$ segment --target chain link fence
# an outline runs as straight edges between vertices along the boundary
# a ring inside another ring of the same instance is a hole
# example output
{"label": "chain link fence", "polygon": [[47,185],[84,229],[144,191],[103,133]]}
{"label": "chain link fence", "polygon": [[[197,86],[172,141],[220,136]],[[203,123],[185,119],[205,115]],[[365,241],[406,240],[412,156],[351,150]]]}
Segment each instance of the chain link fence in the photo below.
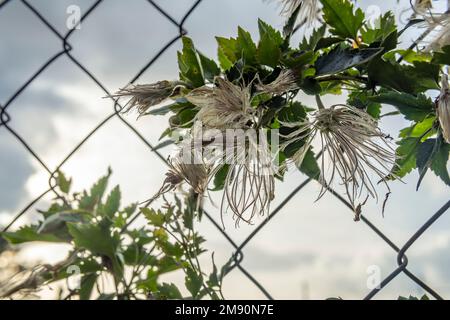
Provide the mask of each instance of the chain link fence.
{"label": "chain link fence", "polygon": [[[111,94],[97,77],[85,66],[71,54],[73,48],[70,42],[71,37],[76,30],[75,26],[65,34],[61,34],[45,17],[45,13],[41,12],[27,0],[14,0],[19,1],[43,24],[47,27],[49,33],[55,35],[61,42],[62,50],[50,57],[41,66],[7,101],[0,105],[0,134],[10,133],[47,172],[49,177],[49,187],[16,214],[3,231],[10,229],[20,217],[28,213],[33,206],[45,196],[52,193],[58,196],[58,192],[56,188],[56,175],[60,168],[90,139],[113,118],[117,118],[139,139],[143,142],[153,154],[166,163],[166,160],[152,143],[147,140],[137,129],[121,116],[122,105],[112,98],[114,102],[114,110],[105,118],[78,143],[55,168],[49,167],[20,134],[11,127],[12,119],[8,112],[16,100],[27,88],[33,81],[39,81],[39,75],[57,60],[65,56],[86,75],[107,95]],[[402,245],[397,245],[368,219],[362,215],[360,220],[366,225],[389,246],[397,257],[398,267],[394,270],[381,282],[379,286],[368,293],[363,299],[371,299],[394,279],[403,273],[435,299],[444,299],[437,292],[408,269],[408,260],[406,253],[414,244],[450,207],[450,200],[435,213]],[[273,299],[272,295],[265,288],[253,275],[242,266],[245,255],[245,249],[254,238],[276,215],[281,213],[288,202],[298,195],[303,188],[312,182],[312,179],[306,179],[297,187],[271,212],[270,216],[254,229],[252,233],[240,244],[235,243],[217,222],[205,211],[205,216],[236,250],[231,257],[234,263],[229,270],[237,269],[241,272],[269,299]],[[129,82],[134,83],[175,43],[188,33],[184,26],[189,17],[204,0],[196,0],[193,4],[179,21],[172,16],[152,0],[147,0],[149,5],[155,9],[166,19],[178,28],[178,35],[167,42]],[[81,17],[78,24],[80,24],[87,19],[93,19],[92,13],[101,9],[104,0],[96,0]],[[341,196],[330,188],[329,192],[347,206],[349,210],[353,212],[352,206]],[[0,5],[0,11],[13,0],[4,0]]]}

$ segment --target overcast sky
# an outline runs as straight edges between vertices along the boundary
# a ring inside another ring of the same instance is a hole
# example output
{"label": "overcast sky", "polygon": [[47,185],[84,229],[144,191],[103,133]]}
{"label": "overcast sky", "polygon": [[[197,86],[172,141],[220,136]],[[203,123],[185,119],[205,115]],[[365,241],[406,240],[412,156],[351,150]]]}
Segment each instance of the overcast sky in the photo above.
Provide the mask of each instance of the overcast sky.
{"label": "overcast sky", "polygon": [[[246,248],[243,264],[268,290],[276,299],[325,298],[335,296],[346,298],[362,298],[367,292],[367,268],[378,265],[384,278],[396,267],[396,254],[363,223],[355,223],[351,212],[330,195],[315,203],[320,187],[312,183],[296,196],[255,238]],[[62,56],[46,69],[8,108],[12,126],[52,169],[101,121],[113,111],[113,105],[91,79],[66,57]],[[144,0],[123,1],[105,0],[69,39],[73,49],[71,53],[81,62],[112,92],[123,86],[171,39],[177,35],[178,29]],[[165,171],[164,165],[122,122],[114,118],[98,131],[63,167],[63,171],[74,178],[74,190],[87,187],[111,166],[114,172],[112,183],[121,185],[125,203],[146,199],[159,188]],[[63,49],[60,40],[47,29],[21,1],[11,1],[0,12],[0,104],[5,104],[17,89],[50,57]],[[381,203],[369,202],[363,213],[400,246],[448,199],[450,189],[431,173],[427,175],[419,192],[414,191],[418,175],[415,171],[405,181],[392,183],[392,193],[384,218],[381,214]],[[216,55],[215,36],[235,36],[238,24],[249,31],[257,39],[257,17],[280,28],[284,24],[275,2],[256,0],[204,0],[187,21],[185,27],[199,50],[212,57]],[[48,175],[9,132],[0,127],[0,223],[5,223],[28,202],[47,188]],[[408,252],[411,270],[446,297],[450,297],[450,215],[442,217]],[[66,33],[67,6],[77,4],[84,13],[94,1],[84,0],[74,1],[32,0],[31,4],[39,10],[59,32]],[[178,41],[138,80],[138,84],[177,78],[176,51],[181,48]],[[218,263],[226,261],[233,249],[209,221],[205,220],[198,227],[208,240],[206,246],[215,256]],[[235,270],[225,281],[226,298],[262,298],[261,292]],[[126,119],[154,144],[168,123],[165,117],[142,118],[138,122],[132,114]],[[417,286],[401,275],[379,294],[378,298],[395,298],[399,295],[422,294]],[[273,208],[306,178],[299,173],[290,172],[283,183],[278,183]],[[193,4],[193,0],[158,0],[159,4],[178,21]],[[244,226],[235,230],[231,215],[224,216],[227,231],[236,242],[242,241],[256,226]],[[397,116],[383,123],[383,128],[394,136],[398,135],[397,129],[408,126],[408,122]],[[29,248],[25,254],[41,257],[49,251],[47,246]],[[47,259],[58,260],[64,253],[64,247],[52,245],[54,253]],[[386,1],[361,1],[365,10],[371,5],[383,4],[382,10],[390,5]],[[210,205],[209,211],[220,222],[218,210]],[[401,40],[407,45],[415,34],[408,33]],[[35,207],[44,209],[50,199],[44,199]],[[408,1],[403,1],[399,7],[393,0],[399,14]],[[324,100],[328,103],[342,101],[333,96]],[[305,104],[313,103],[309,97],[299,96]],[[18,226],[32,218],[31,214],[19,221]],[[260,223],[264,218],[256,218],[255,223]],[[205,263],[210,261],[206,254]]]}

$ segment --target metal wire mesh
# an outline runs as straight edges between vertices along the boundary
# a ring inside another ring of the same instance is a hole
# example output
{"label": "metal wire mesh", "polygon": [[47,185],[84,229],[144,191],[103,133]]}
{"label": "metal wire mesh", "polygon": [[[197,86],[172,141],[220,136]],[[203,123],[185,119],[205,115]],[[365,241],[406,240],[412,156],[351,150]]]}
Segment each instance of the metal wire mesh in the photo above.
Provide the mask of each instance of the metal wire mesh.
{"label": "metal wire mesh", "polygon": [[[56,187],[56,175],[60,168],[90,139],[107,123],[113,118],[117,118],[158,157],[164,162],[167,161],[158,151],[137,129],[121,116],[122,106],[114,99],[114,111],[105,118],[78,143],[55,168],[50,168],[19,133],[10,126],[12,119],[8,112],[8,110],[33,81],[37,81],[42,72],[63,56],[68,57],[72,63],[82,70],[108,97],[110,93],[102,83],[93,73],[71,54],[73,48],[69,41],[76,28],[72,29],[65,34],[61,34],[49,21],[45,16],[26,0],[15,0],[20,2],[28,9],[47,27],[48,31],[60,39],[63,49],[50,57],[41,66],[5,103],[0,105],[0,128],[4,128],[11,135],[27,150],[32,157],[36,159],[49,175],[49,188],[43,192],[24,207],[10,222],[4,229],[5,232],[21,217],[27,213],[36,203],[49,193],[53,193],[59,197]],[[409,262],[406,253],[411,246],[450,208],[450,200],[435,213],[401,246],[397,245],[368,219],[362,215],[360,220],[365,224],[389,246],[397,255],[397,261],[398,267],[381,282],[379,286],[368,293],[363,299],[371,299],[381,290],[400,274],[404,274],[433,297],[437,299],[443,299],[437,292],[406,268]],[[298,194],[313,179],[306,179],[296,188],[271,212],[270,216],[257,227],[253,231],[241,244],[236,244],[217,222],[206,212],[205,217],[215,226],[235,249],[232,256],[233,264],[227,274],[234,269],[238,269],[269,299],[274,299],[263,285],[252,276],[242,265],[244,258],[244,249],[252,240],[276,215],[281,213],[286,204]],[[147,0],[161,15],[178,28],[178,35],[167,42],[129,82],[134,83],[146,71],[175,43],[188,33],[184,27],[185,23],[190,16],[203,0],[196,0],[179,22],[152,0]],[[79,23],[89,18],[95,10],[99,10],[102,0],[96,0],[82,16]],[[334,190],[328,190],[352,211],[352,206]],[[0,3],[0,11],[4,7],[13,0],[6,0]]]}

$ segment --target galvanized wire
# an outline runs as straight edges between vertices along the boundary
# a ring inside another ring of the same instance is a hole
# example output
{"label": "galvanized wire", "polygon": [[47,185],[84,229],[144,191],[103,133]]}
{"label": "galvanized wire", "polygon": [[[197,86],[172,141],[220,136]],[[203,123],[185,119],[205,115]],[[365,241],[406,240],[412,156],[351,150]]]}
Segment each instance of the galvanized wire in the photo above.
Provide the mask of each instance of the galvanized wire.
{"label": "galvanized wire", "polygon": [[[163,162],[168,163],[158,150],[158,146],[154,146],[131,124],[121,116],[122,105],[116,99],[111,98],[114,103],[112,112],[84,137],[64,158],[56,167],[50,168],[19,133],[10,126],[12,119],[8,111],[15,101],[28,87],[32,82],[37,81],[42,72],[63,56],[68,57],[73,64],[82,70],[85,75],[109,97],[110,93],[98,78],[76,58],[71,53],[73,48],[69,41],[72,34],[76,31],[75,27],[62,35],[42,13],[26,0],[14,0],[19,1],[34,14],[41,23],[46,26],[49,32],[60,40],[62,45],[62,50],[49,57],[33,75],[26,80],[23,84],[4,104],[0,104],[0,129],[3,128],[16,139],[41,166],[49,175],[48,183],[49,187],[17,213],[3,231],[9,230],[15,224],[19,218],[28,213],[33,206],[48,194],[52,193],[59,198],[56,182],[56,176],[61,167],[90,139],[107,123],[113,118],[117,118]],[[380,283],[379,287],[368,293],[363,299],[371,299],[381,290],[400,274],[404,274],[433,297],[437,299],[443,299],[437,292],[407,269],[409,263],[406,252],[415,242],[432,225],[450,208],[450,200],[419,228],[403,246],[398,246],[368,219],[361,215],[361,221],[384,241],[397,255],[398,267]],[[306,186],[315,180],[306,179],[285,198],[271,213],[239,246],[209,214],[205,212],[206,217],[235,249],[231,258],[233,263],[228,270],[227,275],[236,268],[245,275],[261,292],[267,299],[274,299],[268,291],[251,273],[242,266],[244,258],[244,249],[276,216],[282,213],[282,209]],[[147,0],[150,6],[157,10],[163,17],[178,28],[178,34],[173,38],[168,40],[157,53],[141,69],[129,82],[135,83],[167,50],[188,33],[184,26],[189,17],[202,2],[208,0],[196,0],[184,15],[180,21],[176,19],[152,0]],[[91,18],[93,12],[101,9],[104,0],[96,0],[82,16],[79,23]],[[331,189],[329,191],[349,208],[353,212],[352,206],[338,193]],[[13,0],[4,0],[0,5],[1,10]]]}

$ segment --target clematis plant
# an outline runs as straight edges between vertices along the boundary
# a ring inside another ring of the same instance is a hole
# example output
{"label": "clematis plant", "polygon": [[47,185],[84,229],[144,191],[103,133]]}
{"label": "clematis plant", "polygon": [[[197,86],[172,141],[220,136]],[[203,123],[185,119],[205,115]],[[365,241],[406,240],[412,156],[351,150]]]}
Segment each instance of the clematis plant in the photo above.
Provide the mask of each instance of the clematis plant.
{"label": "clematis plant", "polygon": [[[430,0],[412,3],[412,14],[408,25],[399,28],[393,13],[389,11],[380,16],[375,23],[368,23],[363,11],[348,0],[282,0],[280,7],[286,22],[282,32],[259,19],[259,40],[255,42],[249,32],[239,27],[236,38],[217,37],[218,63],[202,54],[188,37],[183,37],[183,50],[178,53],[179,79],[135,86],[118,92],[117,96],[129,96],[129,109],[136,109],[140,115],[171,114],[169,125],[162,137],[172,136],[178,130],[185,130],[185,141],[198,140],[191,152],[199,152],[201,162],[181,165],[182,152],[177,153],[176,168],[197,174],[181,173],[174,179],[174,166],[169,170],[170,190],[175,187],[173,180],[180,184],[187,182],[202,199],[208,189],[223,190],[222,213],[231,210],[236,218],[250,223],[255,213],[266,214],[275,195],[275,178],[280,178],[290,170],[300,170],[323,186],[318,198],[335,184],[344,185],[343,192],[358,216],[369,197],[378,199],[378,189],[384,187],[387,196],[390,182],[404,177],[415,169],[419,172],[418,189],[425,174],[431,169],[445,184],[450,185],[447,163],[449,154],[449,102],[447,69],[450,62],[450,46],[448,40],[449,12],[436,12]],[[380,123],[387,116],[403,117],[411,122],[409,127],[401,129],[398,138],[394,139],[380,129]],[[227,140],[229,130],[272,132],[237,144],[234,138],[223,148],[216,145],[217,140]],[[425,32],[413,44],[403,35],[410,29],[422,30],[425,25]],[[339,102],[324,106],[321,99],[326,96],[334,96]],[[304,37],[299,44],[291,40],[294,32],[304,32]],[[214,139],[208,133],[196,135],[193,129],[201,127],[204,131],[215,130]],[[395,107],[395,112],[382,113],[386,104]],[[158,108],[154,106],[169,98],[173,102]],[[236,151],[233,157],[224,156],[224,149]],[[257,152],[250,152],[250,146],[257,144]],[[215,152],[203,152],[212,146]]]}

